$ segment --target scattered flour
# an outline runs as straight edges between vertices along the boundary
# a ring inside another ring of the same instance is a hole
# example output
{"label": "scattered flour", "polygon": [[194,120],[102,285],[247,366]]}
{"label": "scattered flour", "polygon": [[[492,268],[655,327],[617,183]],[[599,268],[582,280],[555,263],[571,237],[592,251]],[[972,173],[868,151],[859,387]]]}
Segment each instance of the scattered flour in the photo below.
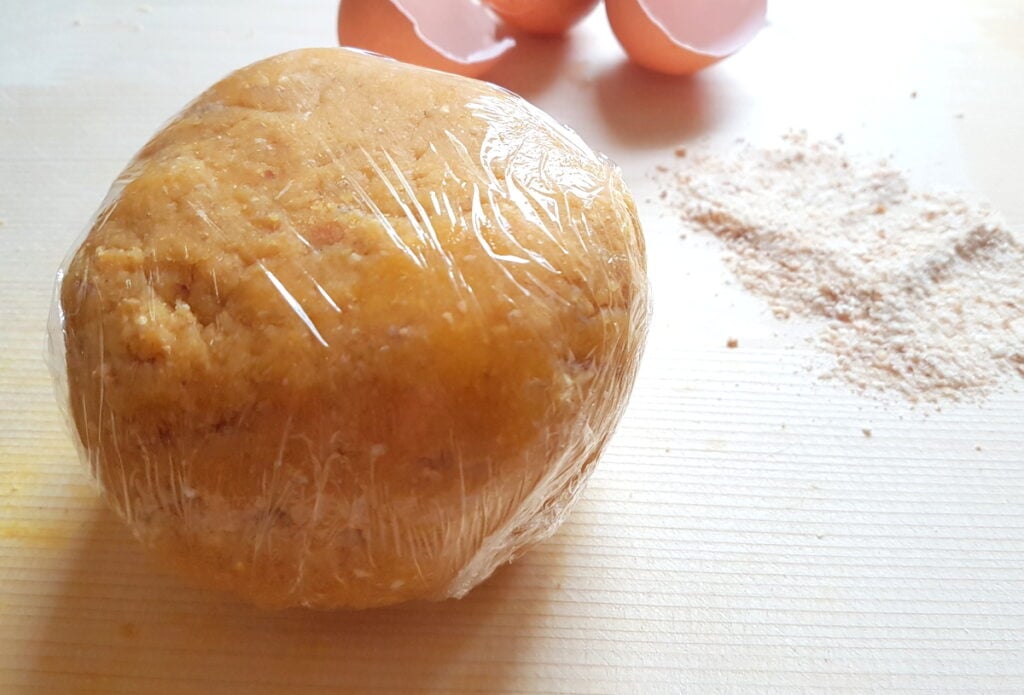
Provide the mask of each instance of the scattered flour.
{"label": "scattered flour", "polygon": [[786,136],[778,147],[764,149],[742,144],[724,157],[691,149],[662,175],[667,202],[680,213],[686,227],[713,233],[725,243],[727,262],[746,288],[768,300],[781,319],[791,315],[825,319],[819,341],[835,355],[837,365],[832,373],[864,391],[895,392],[911,401],[974,400],[1024,373],[1024,246],[992,212],[957,196],[912,190],[905,176],[886,161],[857,161],[844,154],[838,142],[816,142],[799,133]]}

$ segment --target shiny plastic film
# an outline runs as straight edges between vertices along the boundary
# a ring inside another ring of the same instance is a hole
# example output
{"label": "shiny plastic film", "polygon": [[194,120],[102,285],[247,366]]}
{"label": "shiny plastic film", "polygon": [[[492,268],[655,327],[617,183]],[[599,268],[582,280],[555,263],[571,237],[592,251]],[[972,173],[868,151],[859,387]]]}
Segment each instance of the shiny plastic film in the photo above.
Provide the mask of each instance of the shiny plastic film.
{"label": "shiny plastic film", "polygon": [[643,239],[631,197],[614,165],[525,101],[495,86],[344,49],[311,49],[282,54],[239,70],[207,90],[147,143],[115,183],[82,241],[60,271],[51,328],[51,364],[83,458],[111,506],[145,545],[202,585],[225,589],[263,606],[368,607],[414,599],[462,596],[496,569],[555,531],[580,493],[625,407],[642,351],[649,309]]}

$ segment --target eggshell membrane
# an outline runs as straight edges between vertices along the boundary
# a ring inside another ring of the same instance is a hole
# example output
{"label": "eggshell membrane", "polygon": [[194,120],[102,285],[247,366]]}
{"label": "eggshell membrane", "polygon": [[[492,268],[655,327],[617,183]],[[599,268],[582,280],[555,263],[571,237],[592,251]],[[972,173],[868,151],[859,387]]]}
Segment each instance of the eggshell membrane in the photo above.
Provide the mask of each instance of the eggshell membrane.
{"label": "eggshell membrane", "polygon": [[597,5],[599,0],[485,0],[488,5],[511,26],[532,33],[557,35],[565,32],[581,20]]}
{"label": "eggshell membrane", "polygon": [[632,61],[649,69],[669,74],[690,74],[706,67],[737,51],[754,37],[763,25],[766,12],[766,0],[606,0],[606,10],[612,30]]}
{"label": "eggshell membrane", "polygon": [[471,77],[479,76],[492,67],[516,42],[511,38],[496,38],[498,19],[485,7],[474,0],[341,0],[338,18],[338,37],[341,45],[372,51],[412,64]]}

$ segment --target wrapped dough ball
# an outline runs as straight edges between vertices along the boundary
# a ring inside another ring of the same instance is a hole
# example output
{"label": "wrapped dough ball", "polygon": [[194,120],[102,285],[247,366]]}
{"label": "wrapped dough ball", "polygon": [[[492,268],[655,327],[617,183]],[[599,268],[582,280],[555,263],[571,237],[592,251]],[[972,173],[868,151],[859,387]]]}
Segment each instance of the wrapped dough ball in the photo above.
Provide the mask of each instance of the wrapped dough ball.
{"label": "wrapped dough ball", "polygon": [[308,49],[280,55],[239,70],[205,92],[147,144],[119,179],[63,274],[59,297],[70,411],[83,453],[111,505],[139,539],[194,579],[268,606],[369,607],[413,599],[461,596],[491,572],[555,530],[580,490],[624,409],[642,347],[648,308],[643,241],[631,197],[614,166],[523,100],[494,86],[343,49]]}

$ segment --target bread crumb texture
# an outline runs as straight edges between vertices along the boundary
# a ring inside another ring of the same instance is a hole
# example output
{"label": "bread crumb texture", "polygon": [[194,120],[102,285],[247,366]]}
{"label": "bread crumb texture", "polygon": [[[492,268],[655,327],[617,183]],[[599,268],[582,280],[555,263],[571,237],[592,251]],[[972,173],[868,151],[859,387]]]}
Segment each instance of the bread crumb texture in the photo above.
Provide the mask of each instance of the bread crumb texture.
{"label": "bread crumb texture", "polygon": [[917,190],[887,161],[860,160],[846,155],[838,142],[810,140],[805,133],[792,133],[777,146],[764,148],[742,143],[726,154],[691,149],[660,180],[686,230],[710,232],[723,241],[728,264],[747,289],[768,300],[776,318],[801,317],[823,321],[818,342],[835,356],[836,366],[827,376],[838,378],[869,394],[895,393],[912,402],[975,401],[1024,375],[1024,247],[1007,225],[989,210],[956,194]]}
{"label": "bread crumb texture", "polygon": [[458,596],[559,525],[611,434],[631,389],[645,333],[647,303],[644,249],[633,202],[615,167],[524,101],[493,86],[342,49],[313,49],[283,54],[237,71],[205,92],[148,143],[117,181],[65,273],[61,291],[69,405],[82,450],[112,504],[141,539],[204,584],[229,589],[263,605],[374,606],[410,599]]}

